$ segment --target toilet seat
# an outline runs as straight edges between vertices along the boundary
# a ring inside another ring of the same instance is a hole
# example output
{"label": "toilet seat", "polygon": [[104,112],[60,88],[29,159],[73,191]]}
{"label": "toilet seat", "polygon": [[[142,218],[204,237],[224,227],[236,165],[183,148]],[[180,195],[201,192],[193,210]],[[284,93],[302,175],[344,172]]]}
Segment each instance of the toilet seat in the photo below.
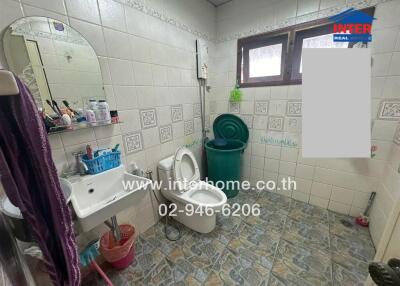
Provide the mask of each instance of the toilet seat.
{"label": "toilet seat", "polygon": [[[216,227],[216,217],[226,203],[227,198],[224,192],[219,188],[200,180],[200,171],[194,155],[189,149],[182,147],[177,150],[174,156],[171,156],[159,162],[158,169],[161,182],[174,180],[174,186],[169,185],[168,188],[161,188],[161,192],[164,197],[176,205],[176,214],[173,218],[191,229],[201,233],[209,233]],[[199,207],[204,212],[196,212],[189,214],[187,210],[187,205],[192,205],[196,211]],[[210,214],[206,211],[210,209],[214,210]]]}
{"label": "toilet seat", "polygon": [[178,201],[184,204],[191,204],[196,207],[198,206],[212,208],[217,209],[221,208],[226,203],[227,199],[224,193],[217,187],[211,185],[203,181],[196,182],[191,188],[180,194],[175,192],[162,191],[163,195],[167,197],[170,200],[174,201]]}
{"label": "toilet seat", "polygon": [[174,156],[173,163],[173,174],[175,181],[185,182],[200,181],[200,173],[198,165],[196,160],[193,154],[190,150],[185,147],[180,147],[176,152]]}

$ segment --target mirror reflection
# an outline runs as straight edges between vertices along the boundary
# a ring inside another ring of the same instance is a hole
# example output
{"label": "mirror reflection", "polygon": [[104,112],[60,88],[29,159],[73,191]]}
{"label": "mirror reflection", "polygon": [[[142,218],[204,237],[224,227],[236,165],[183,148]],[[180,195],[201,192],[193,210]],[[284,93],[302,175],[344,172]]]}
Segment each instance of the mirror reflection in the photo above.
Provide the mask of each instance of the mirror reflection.
{"label": "mirror reflection", "polygon": [[36,101],[38,107],[50,115],[58,113],[57,108],[61,109],[69,107],[78,112],[86,108],[90,100],[104,100],[105,98],[100,68],[96,53],[89,43],[76,31],[67,25],[59,21],[44,17],[25,17],[14,22],[6,31],[3,39],[5,55],[10,69],[28,86]]}

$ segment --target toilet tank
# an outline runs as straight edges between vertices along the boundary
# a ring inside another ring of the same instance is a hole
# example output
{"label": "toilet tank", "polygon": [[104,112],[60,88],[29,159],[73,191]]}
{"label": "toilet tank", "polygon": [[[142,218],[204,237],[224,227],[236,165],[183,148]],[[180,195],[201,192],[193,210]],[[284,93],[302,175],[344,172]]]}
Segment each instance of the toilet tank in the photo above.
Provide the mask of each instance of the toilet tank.
{"label": "toilet tank", "polygon": [[172,155],[160,161],[159,162],[157,166],[158,176],[159,181],[162,183],[162,187],[164,187],[164,183],[165,184],[167,184],[165,187],[168,188],[168,184],[169,181],[173,180],[173,160],[174,156]]}

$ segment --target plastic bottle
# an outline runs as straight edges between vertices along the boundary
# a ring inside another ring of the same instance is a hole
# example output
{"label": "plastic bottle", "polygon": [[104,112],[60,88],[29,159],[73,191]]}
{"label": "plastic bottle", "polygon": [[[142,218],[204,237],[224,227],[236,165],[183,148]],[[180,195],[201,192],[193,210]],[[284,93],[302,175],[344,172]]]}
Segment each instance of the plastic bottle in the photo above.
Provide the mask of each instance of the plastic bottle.
{"label": "plastic bottle", "polygon": [[89,109],[93,110],[96,109],[97,109],[97,100],[93,99],[89,99],[88,108]]}
{"label": "plastic bottle", "polygon": [[98,103],[97,100],[93,99],[91,99],[89,100],[88,109],[93,111],[95,115],[96,121],[98,123],[102,123],[102,121],[98,107]]}
{"label": "plastic bottle", "polygon": [[108,103],[104,100],[99,100],[97,105],[98,111],[99,116],[98,121],[102,121],[104,123],[111,123],[111,118],[110,111]]}
{"label": "plastic bottle", "polygon": [[96,123],[96,117],[94,111],[90,109],[87,109],[86,112],[86,121],[91,125],[95,125]]}

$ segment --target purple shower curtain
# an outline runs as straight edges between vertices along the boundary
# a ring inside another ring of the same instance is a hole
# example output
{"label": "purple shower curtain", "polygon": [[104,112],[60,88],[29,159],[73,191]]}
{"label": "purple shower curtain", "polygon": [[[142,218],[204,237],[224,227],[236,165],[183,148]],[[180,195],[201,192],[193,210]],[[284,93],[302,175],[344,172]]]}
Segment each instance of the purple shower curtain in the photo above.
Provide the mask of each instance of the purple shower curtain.
{"label": "purple shower curtain", "polygon": [[0,96],[0,176],[5,192],[12,203],[20,208],[24,218],[32,227],[34,235],[43,253],[48,271],[54,285],[71,286],[79,285],[80,281],[79,258],[73,230],[71,216],[60,186],[56,169],[51,155],[51,151],[44,125],[29,89],[16,77],[20,92],[18,96]]}

